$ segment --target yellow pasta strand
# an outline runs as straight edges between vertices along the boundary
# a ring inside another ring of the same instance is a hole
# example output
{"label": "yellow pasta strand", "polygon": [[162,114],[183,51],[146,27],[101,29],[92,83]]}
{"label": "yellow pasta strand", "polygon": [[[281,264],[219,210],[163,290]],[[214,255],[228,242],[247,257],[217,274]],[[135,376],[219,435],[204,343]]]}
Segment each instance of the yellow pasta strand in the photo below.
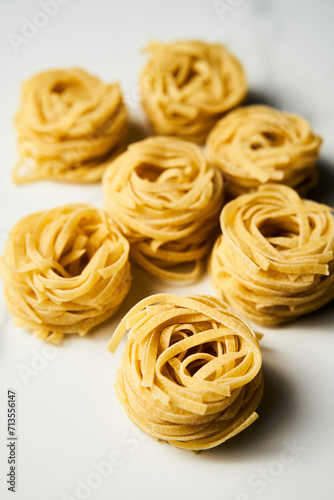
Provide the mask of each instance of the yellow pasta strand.
{"label": "yellow pasta strand", "polygon": [[268,184],[259,188],[256,192],[242,195],[225,205],[220,218],[222,234],[217,240],[213,249],[209,266],[213,284],[219,295],[228,301],[232,307],[256,323],[264,325],[273,325],[289,321],[319,308],[334,299],[334,220],[329,207],[300,197],[292,188],[277,184]]}
{"label": "yellow pasta strand", "polygon": [[217,446],[250,425],[258,416],[255,411],[263,393],[262,360],[256,335],[250,326],[229,308],[226,303],[209,296],[180,297],[170,294],[158,294],[146,298],[134,306],[122,320],[110,341],[108,348],[113,354],[126,331],[130,328],[126,346],[116,380],[116,393],[130,420],[142,430],[157,439],[165,441],[183,449],[202,450]]}
{"label": "yellow pasta strand", "polygon": [[90,205],[82,204],[71,204],[50,210],[29,215],[17,223],[10,232],[3,255],[0,260],[0,273],[4,283],[6,301],[9,310],[14,317],[16,325],[32,329],[37,337],[55,343],[59,341],[65,334],[77,333],[82,336],[95,326],[110,317],[120,306],[130,287],[130,266],[128,261],[129,245],[127,241],[114,226],[105,212]]}
{"label": "yellow pasta strand", "polygon": [[221,45],[217,44],[210,44],[200,41],[177,41],[173,43],[166,43],[152,42],[145,50],[151,56],[140,76],[140,84],[143,106],[157,134],[174,135],[196,142],[204,141],[208,133],[215,123],[224,113],[239,105],[246,95],[247,91],[247,83],[243,69],[238,60]]}
{"label": "yellow pasta strand", "polygon": [[[212,243],[213,231],[217,224],[223,201],[222,185],[222,176],[219,169],[209,166],[200,148],[192,143],[175,138],[157,136],[133,144],[121,155],[111,163],[103,177],[104,208],[130,242],[132,259],[149,272],[161,278],[182,280],[196,277],[199,273],[201,260],[209,251]],[[194,268],[189,271],[179,271],[177,265],[190,263]]]}
{"label": "yellow pasta strand", "polygon": [[25,82],[22,89],[21,107],[16,117],[16,125],[20,158],[14,170],[13,181],[18,184],[44,179],[50,179],[58,181],[87,183],[99,181],[109,160],[119,154],[124,148],[124,141],[127,130],[127,110],[123,102],[119,84],[104,84],[101,80],[78,68],[67,70],[50,70],[37,74]]}
{"label": "yellow pasta strand", "polygon": [[231,198],[247,192],[253,191],[260,185],[270,182],[286,184],[295,189],[301,194],[306,194],[315,184],[318,178],[315,166],[318,157],[321,144],[321,138],[313,134],[309,124],[304,118],[261,105],[254,105],[233,110],[218,122],[210,133],[206,143],[209,161],[221,169],[226,179],[226,191]]}

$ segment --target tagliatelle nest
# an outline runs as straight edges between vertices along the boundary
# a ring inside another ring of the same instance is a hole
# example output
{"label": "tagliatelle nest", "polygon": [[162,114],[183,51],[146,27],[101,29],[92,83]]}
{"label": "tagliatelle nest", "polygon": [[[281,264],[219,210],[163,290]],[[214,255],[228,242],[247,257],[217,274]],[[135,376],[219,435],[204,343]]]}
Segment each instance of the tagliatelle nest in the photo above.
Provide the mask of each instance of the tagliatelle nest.
{"label": "tagliatelle nest", "polygon": [[[130,242],[132,259],[147,271],[161,278],[176,279],[187,279],[196,277],[200,273],[201,260],[209,251],[212,245],[213,229],[217,226],[223,201],[221,172],[214,167],[209,166],[200,148],[192,143],[175,138],[163,137],[153,137],[133,144],[126,151],[110,164],[103,177],[104,206],[107,212]],[[191,264],[192,270],[179,269],[179,264]]]}
{"label": "tagliatelle nest", "polygon": [[114,352],[126,330],[129,330],[127,344],[117,376],[116,385],[117,396],[124,407],[130,420],[142,430],[155,438],[168,442],[180,448],[192,450],[202,450],[216,446],[242,431],[258,417],[255,411],[261,399],[263,388],[261,355],[256,336],[251,327],[229,309],[225,303],[208,296],[180,297],[168,294],[158,294],[144,299],[131,309],[122,321],[110,341],[109,350]]}
{"label": "tagliatelle nest", "polygon": [[16,325],[32,329],[37,337],[56,343],[66,334],[78,333],[83,336],[93,327],[110,317],[120,306],[130,287],[130,266],[128,261],[129,245],[127,241],[112,224],[104,211],[85,204],[73,204],[30,215],[17,223],[10,232],[0,264],[0,271],[5,287],[5,295],[8,308],[15,319]]}
{"label": "tagliatelle nest", "polygon": [[22,91],[21,106],[16,118],[20,159],[14,170],[13,179],[15,183],[22,183],[45,179],[50,179],[67,182],[95,182],[100,180],[105,169],[106,161],[123,151],[125,136],[127,132],[127,113],[118,84],[105,84],[99,79],[80,69],[76,68],[69,70],[51,70],[35,75],[24,83]]}
{"label": "tagliatelle nest", "polygon": [[164,43],[152,42],[145,50],[151,57],[140,75],[140,85],[143,106],[157,134],[173,135],[197,142],[202,142],[217,120],[226,112],[239,105],[246,95],[247,91],[247,83],[243,69],[238,60],[221,45],[217,44],[210,44],[199,41],[179,41],[172,43]]}
{"label": "tagliatelle nest", "polygon": [[288,321],[315,310],[332,300],[334,296],[334,220],[329,207],[300,197],[294,190],[286,186],[275,184],[269,184],[259,188],[257,192],[243,195],[226,204],[221,214],[221,223],[222,235],[218,239],[212,252],[210,270],[213,283],[219,295],[223,297],[238,311],[258,324],[273,325]]}
{"label": "tagliatelle nest", "polygon": [[261,105],[255,105],[237,109],[231,112],[227,116],[220,120],[209,134],[206,145],[210,162],[222,169],[226,179],[226,190],[231,197],[255,190],[259,185],[270,182],[286,184],[295,189],[301,194],[305,194],[317,182],[317,174],[315,166],[318,157],[322,139],[313,133],[307,120],[299,116],[279,111],[270,107]]}

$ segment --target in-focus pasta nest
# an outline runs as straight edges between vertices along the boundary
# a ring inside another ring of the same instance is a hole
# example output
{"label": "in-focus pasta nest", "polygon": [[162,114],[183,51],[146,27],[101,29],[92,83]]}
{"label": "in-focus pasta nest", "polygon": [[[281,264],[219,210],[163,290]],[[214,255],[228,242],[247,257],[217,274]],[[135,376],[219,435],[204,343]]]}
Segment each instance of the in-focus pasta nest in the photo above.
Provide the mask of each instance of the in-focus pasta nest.
{"label": "in-focus pasta nest", "polygon": [[124,141],[127,130],[127,110],[123,102],[119,84],[104,84],[100,79],[89,74],[81,69],[76,68],[69,70],[51,70],[35,75],[23,84],[21,106],[16,118],[20,159],[14,170],[13,179],[16,184],[44,179],[50,179],[67,182],[81,182],[85,183],[99,181],[106,166],[106,161],[120,153],[124,147]]}
{"label": "in-focus pasta nest", "polygon": [[37,337],[56,343],[66,334],[77,333],[83,336],[93,327],[110,317],[120,306],[130,287],[130,266],[128,261],[129,245],[127,241],[114,226],[105,212],[87,204],[73,204],[30,215],[17,223],[10,232],[0,264],[0,272],[4,282],[6,300],[9,310],[14,317],[16,325],[32,329]]}
{"label": "in-focus pasta nest", "polygon": [[212,252],[210,270],[213,283],[220,296],[224,297],[235,309],[258,324],[273,325],[288,321],[315,310],[332,300],[334,296],[334,220],[329,207],[300,197],[294,190],[286,186],[275,184],[269,184],[259,188],[257,192],[245,194],[226,204],[221,214],[221,223],[222,235],[218,239]]}
{"label": "in-focus pasta nest", "polygon": [[174,135],[196,142],[204,141],[208,133],[218,119],[225,113],[238,105],[245,98],[247,91],[247,83],[243,69],[238,60],[221,45],[217,44],[210,44],[199,41],[179,41],[172,43],[163,43],[153,42],[144,50],[152,55],[140,75],[140,84],[143,106],[149,117],[157,134]]}
{"label": "in-focus pasta nest", "polygon": [[144,299],[131,309],[121,322],[109,344],[109,351],[114,352],[126,330],[130,330],[126,347],[116,379],[116,392],[131,421],[141,429],[155,438],[168,442],[180,448],[195,450],[209,449],[220,444],[248,427],[258,416],[255,411],[261,399],[263,387],[261,354],[256,336],[251,327],[229,309],[225,303],[208,296],[180,297],[167,294],[159,294]]}
{"label": "in-focus pasta nest", "polygon": [[[223,201],[221,172],[217,168],[209,166],[200,148],[194,144],[177,138],[161,137],[153,137],[133,144],[121,155],[110,164],[103,177],[104,205],[106,210],[130,242],[132,259],[147,271],[161,278],[174,279],[192,279],[200,273],[201,260],[209,251],[212,245],[213,229],[217,226]],[[173,267],[186,263],[193,265],[193,270],[183,271]]]}
{"label": "in-focus pasta nest", "polygon": [[318,158],[321,144],[321,138],[313,134],[309,123],[304,118],[261,105],[255,105],[237,109],[231,112],[217,123],[209,135],[206,144],[210,162],[222,169],[226,179],[226,190],[230,197],[235,197],[246,192],[255,190],[259,185],[270,182],[280,183],[288,185],[303,195],[317,182],[317,175],[315,164]]}

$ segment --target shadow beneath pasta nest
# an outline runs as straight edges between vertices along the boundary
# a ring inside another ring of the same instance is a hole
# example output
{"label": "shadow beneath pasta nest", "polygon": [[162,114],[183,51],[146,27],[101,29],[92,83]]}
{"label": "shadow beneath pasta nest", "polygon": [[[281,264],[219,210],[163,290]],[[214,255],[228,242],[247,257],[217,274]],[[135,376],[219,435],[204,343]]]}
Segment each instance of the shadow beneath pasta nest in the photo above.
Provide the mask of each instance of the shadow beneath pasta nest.
{"label": "shadow beneath pasta nest", "polygon": [[154,293],[152,286],[150,282],[150,277],[139,268],[132,263],[131,266],[131,286],[129,291],[123,302],[118,310],[111,318],[93,328],[85,337],[91,337],[98,336],[100,339],[104,337],[109,341],[111,336],[121,320],[131,308],[141,300]]}
{"label": "shadow beneath pasta nest", "polygon": [[[140,271],[145,274],[146,281],[149,278],[151,285],[153,291],[150,293],[173,293],[178,296],[180,290],[182,291],[181,295],[185,295],[188,290],[188,287],[192,287],[202,281],[203,277],[206,273],[207,266],[206,259],[203,259],[201,263],[201,268],[199,274],[195,278],[183,279],[177,280],[161,278],[150,274],[142,270]],[[168,268],[168,270],[176,273],[180,272],[185,273],[191,273],[194,267],[192,263],[186,263],[184,264]],[[174,292],[171,290],[172,288]]]}
{"label": "shadow beneath pasta nest", "polygon": [[272,98],[272,96],[268,95],[268,93],[259,90],[251,89],[250,89],[243,104],[243,106],[257,105],[263,105],[273,107],[279,109],[280,107],[280,103]]}
{"label": "shadow beneath pasta nest", "polygon": [[[328,333],[334,333],[334,298],[332,301],[325,305],[314,311],[295,318],[288,322],[275,325],[271,325],[267,327],[268,331],[274,332],[275,331],[285,331],[289,325],[293,331],[297,330],[306,331],[316,331],[319,327],[320,324],[323,332],[328,330]],[[255,331],[259,331],[259,326],[250,320],[249,322]]]}
{"label": "shadow beneath pasta nest", "polygon": [[149,136],[149,132],[148,127],[144,124],[138,121],[133,120],[135,119],[130,119],[129,124],[129,130],[126,139],[126,147],[135,142],[141,141]]}
{"label": "shadow beneath pasta nest", "polygon": [[295,330],[299,330],[304,332],[307,331],[313,332],[319,330],[319,325],[321,325],[321,332],[324,333],[334,334],[334,299],[331,302],[317,310],[313,312],[298,318],[291,324]]}
{"label": "shadow beneath pasta nest", "polygon": [[[283,373],[272,366],[267,362],[263,362],[264,384],[264,391],[262,399],[256,411],[259,415],[258,419],[254,422],[246,429],[219,446],[201,453],[201,458],[208,460],[215,460],[233,462],[247,462],[256,461],[277,452],[277,441],[275,437],[280,434],[281,428],[287,428],[291,426],[291,421],[297,413],[293,389],[291,381],[284,377]],[[262,350],[264,357],[269,349],[264,348]]]}
{"label": "shadow beneath pasta nest", "polygon": [[[182,291],[181,296],[191,292],[191,287],[202,279],[206,272],[206,262],[202,263],[201,273],[196,279],[175,281],[161,279],[150,274],[132,262],[131,263],[131,287],[120,308],[111,318],[93,328],[85,337],[93,339],[97,335],[99,339],[106,338],[108,343],[119,323],[129,310],[141,300],[151,295],[161,293],[173,293],[178,294]],[[191,265],[188,270],[186,265],[182,267],[182,271],[191,270]]]}
{"label": "shadow beneath pasta nest", "polygon": [[306,197],[321,203],[324,203],[330,206],[334,207],[334,166],[333,162],[329,160],[324,158],[320,158],[317,164],[319,174],[319,178],[318,182],[314,188],[313,187]]}

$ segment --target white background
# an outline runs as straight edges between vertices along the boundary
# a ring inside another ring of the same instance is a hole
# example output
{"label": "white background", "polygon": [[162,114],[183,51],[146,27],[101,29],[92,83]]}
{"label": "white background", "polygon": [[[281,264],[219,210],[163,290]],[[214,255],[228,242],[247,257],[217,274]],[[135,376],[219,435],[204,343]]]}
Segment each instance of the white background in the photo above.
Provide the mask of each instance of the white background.
{"label": "white background", "polygon": [[[163,285],[134,268],[132,289],[117,316],[83,339],[73,337],[60,348],[48,349],[28,332],[15,327],[0,296],[0,470],[0,499],[33,500],[58,500],[86,498],[93,500],[153,499],[276,500],[319,500],[331,498],[334,490],[333,459],[334,440],[333,431],[333,355],[334,349],[333,326],[334,311],[331,305],[288,326],[270,330],[260,329],[265,335],[262,342],[265,376],[265,393],[259,409],[260,417],[250,428],[220,447],[197,455],[155,441],[135,431],[114,395],[114,381],[125,339],[114,357],[105,350],[118,320],[140,297],[161,291],[180,293],[214,293],[207,277],[192,286]],[[45,68],[80,66],[105,80],[120,82],[137,129],[132,137],[140,137],[142,132],[138,126],[143,123],[138,96],[137,75],[147,57],[139,52],[151,38],[169,41],[178,38],[197,38],[226,44],[240,59],[248,75],[252,102],[262,102],[303,115],[310,120],[315,131],[324,137],[320,166],[321,182],[311,196],[334,206],[334,121],[333,108],[334,60],[333,1],[274,0],[227,0],[219,2],[201,0],[75,0],[63,1],[54,17],[48,17],[44,26],[37,29],[32,38],[19,45],[16,53],[8,37],[10,33],[21,34],[25,19],[41,21],[37,14],[41,9],[38,0],[1,0],[0,9],[1,70],[0,147],[0,245],[13,224],[28,213],[75,201],[103,204],[100,185],[74,186],[47,182],[15,187],[11,181],[11,172],[17,158],[13,117],[18,107],[20,85],[24,79]],[[17,493],[7,492],[6,405],[8,387],[17,390],[17,455]],[[112,470],[105,467],[105,479],[97,475],[95,466],[112,458],[115,463]],[[87,481],[95,488],[75,489]],[[288,451],[289,446],[295,446],[295,456]]]}

